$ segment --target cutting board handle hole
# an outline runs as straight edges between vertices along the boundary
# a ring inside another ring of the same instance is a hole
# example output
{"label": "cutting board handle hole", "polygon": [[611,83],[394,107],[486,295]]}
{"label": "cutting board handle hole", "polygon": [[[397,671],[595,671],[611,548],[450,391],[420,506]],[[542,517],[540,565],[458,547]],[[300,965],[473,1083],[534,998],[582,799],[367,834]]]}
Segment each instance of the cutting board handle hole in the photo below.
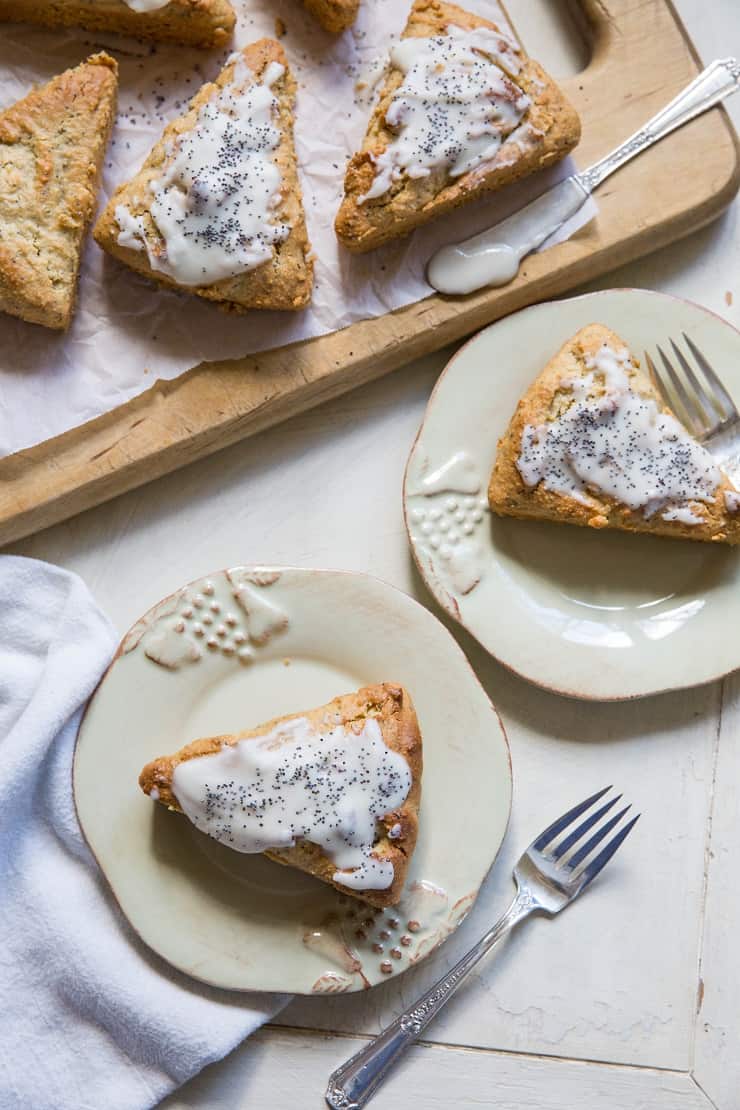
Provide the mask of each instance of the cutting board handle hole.
{"label": "cutting board handle hole", "polygon": [[[577,75],[587,68],[591,59],[593,42],[598,28],[585,12],[583,0],[504,0],[504,6],[518,35],[528,52],[556,79],[563,79]],[[594,6],[590,0],[585,1],[590,15]]]}

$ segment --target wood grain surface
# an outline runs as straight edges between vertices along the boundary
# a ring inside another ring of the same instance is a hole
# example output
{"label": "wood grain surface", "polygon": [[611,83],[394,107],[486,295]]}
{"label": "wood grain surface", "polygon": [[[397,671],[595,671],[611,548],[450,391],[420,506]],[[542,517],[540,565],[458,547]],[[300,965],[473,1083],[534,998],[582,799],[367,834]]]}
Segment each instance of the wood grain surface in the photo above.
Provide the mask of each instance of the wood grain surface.
{"label": "wood grain surface", "polygon": [[[172,382],[158,382],[138,398],[78,428],[0,461],[0,543],[4,544],[47,527],[401,366],[525,305],[556,296],[615,267],[661,247],[711,221],[730,203],[740,184],[737,138],[722,107],[692,122],[618,172],[598,191],[599,218],[567,242],[526,261],[517,279],[508,286],[459,298],[435,296],[382,317],[362,322],[334,334],[241,359],[199,365]],[[575,161],[584,168],[626,138],[679,91],[701,67],[669,0],[577,0],[593,48],[587,70],[563,84],[582,117],[584,133]]]}

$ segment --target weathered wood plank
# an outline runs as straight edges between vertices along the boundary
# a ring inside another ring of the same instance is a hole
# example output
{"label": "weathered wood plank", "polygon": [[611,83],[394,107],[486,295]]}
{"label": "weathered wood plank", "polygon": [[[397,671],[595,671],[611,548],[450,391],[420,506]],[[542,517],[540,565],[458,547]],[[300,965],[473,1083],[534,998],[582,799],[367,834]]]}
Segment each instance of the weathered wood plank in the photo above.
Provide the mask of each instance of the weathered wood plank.
{"label": "weathered wood plank", "polygon": [[[372,1105],[381,1110],[452,1110],[459,1107],[504,1110],[709,1110],[709,1103],[688,1074],[644,1068],[626,1068],[614,1066],[419,1045],[414,1047],[387,1080]],[[295,1110],[326,1110],[323,1095],[330,1072],[362,1045],[360,1039],[300,1035],[267,1027],[234,1052],[228,1060],[209,1069],[161,1104],[162,1110],[185,1110],[207,1106],[211,1110]]]}

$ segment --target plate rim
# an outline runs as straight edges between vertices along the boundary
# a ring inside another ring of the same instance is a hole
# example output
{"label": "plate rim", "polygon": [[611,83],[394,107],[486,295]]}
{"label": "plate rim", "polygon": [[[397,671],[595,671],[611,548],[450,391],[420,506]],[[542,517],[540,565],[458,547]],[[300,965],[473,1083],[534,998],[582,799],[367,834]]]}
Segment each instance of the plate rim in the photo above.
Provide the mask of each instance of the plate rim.
{"label": "plate rim", "polygon": [[[214,989],[227,991],[238,995],[284,993],[308,998],[331,997],[311,990],[278,986],[227,986],[180,966],[148,942],[131,919],[121,903],[116,887],[90,841],[79,813],[76,782],[76,771],[80,738],[89,709],[115,665],[125,653],[124,646],[129,635],[136,625],[145,620],[166,601],[204,579],[238,568],[253,571],[297,572],[302,575],[316,574],[366,580],[401,597],[425,613],[441,627],[480,690],[498,722],[505,757],[507,798],[501,836],[489,863],[475,891],[470,910],[474,906],[497,861],[509,830],[513,802],[514,776],[510,741],[502,717],[457,639],[430,608],[401,588],[372,573],[327,567],[302,567],[291,564],[263,562],[232,563],[226,567],[206,571],[164,595],[131,623],[120,639],[114,654],[87,701],[81,714],[76,733],[70,769],[70,786],[75,817],[84,842],[105,882],[106,888],[118,911],[138,942],[177,972]],[[376,983],[360,983],[349,987],[343,994],[363,993],[396,979],[434,954],[456,933],[465,919],[466,913],[436,945],[423,953],[413,965],[404,966],[387,978]]]}
{"label": "plate rim", "polygon": [[689,298],[661,291],[634,286],[618,286],[578,294],[572,297],[562,297],[527,305],[517,311],[487,325],[468,338],[452,355],[445,364],[431,391],[404,467],[402,483],[402,511],[408,544],[416,570],[428,591],[442,610],[450,616],[498,663],[516,677],[550,693],[576,701],[595,703],[611,703],[628,702],[687,689],[700,688],[722,680],[740,669],[740,659],[736,665],[695,681],[689,680],[642,691],[596,695],[562,687],[530,675],[496,653],[464,620],[454,597],[435,590],[431,585],[412,538],[409,517],[408,492],[409,474],[431,409],[444,380],[459,357],[476,341],[503,322],[518,316],[535,313],[544,307],[593,299],[620,293],[632,293],[680,303],[699,310],[734,332],[740,343],[740,329],[717,312]]}

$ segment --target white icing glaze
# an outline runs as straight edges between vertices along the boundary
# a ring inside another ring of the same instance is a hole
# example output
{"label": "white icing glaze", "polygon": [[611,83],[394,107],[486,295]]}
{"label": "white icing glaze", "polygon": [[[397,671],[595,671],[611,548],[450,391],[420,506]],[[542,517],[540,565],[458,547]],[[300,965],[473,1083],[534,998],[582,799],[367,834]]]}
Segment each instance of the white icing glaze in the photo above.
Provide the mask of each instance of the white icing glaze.
{"label": "white icing glaze", "polygon": [[272,156],[280,142],[280,132],[273,122],[279,105],[270,88],[283,74],[285,68],[274,62],[267,66],[258,83],[241,56],[237,55],[232,82],[201,108],[194,128],[173,141],[173,155],[166,164],[161,176],[152,180],[149,187],[154,197],[149,211],[162,241],[151,242],[145,220],[119,204],[115,211],[120,245],[146,250],[151,267],[168,275],[182,285],[208,285],[255,268],[272,258],[274,245],[286,237],[290,228],[273,220],[275,209],[280,202],[281,176]]}
{"label": "white icing glaze", "polygon": [[[146,241],[145,223],[142,217],[134,216],[125,205],[117,205],[115,211],[115,216],[119,231],[117,240],[120,245],[137,250],[144,250]],[[155,266],[154,256],[150,253],[150,262]]]}
{"label": "white icing glaze", "polygon": [[668,509],[661,514],[663,520],[679,522],[688,525],[700,524],[704,522],[704,518],[700,515],[696,513],[688,506],[682,506]]}
{"label": "white icing glaze", "polygon": [[124,0],[128,7],[138,13],[144,13],[160,9],[167,6],[170,0]]}
{"label": "white icing glaze", "polygon": [[387,889],[394,879],[393,863],[373,857],[377,820],[404,803],[411,786],[411,773],[405,758],[386,747],[378,721],[368,718],[359,734],[339,726],[319,732],[303,717],[282,723],[262,737],[224,746],[219,752],[180,762],[173,773],[172,789],[184,813],[202,831],[237,851],[250,853],[289,848],[300,838],[321,846],[337,867],[333,879],[352,889]]}
{"label": "white icing glaze", "polygon": [[[721,475],[712,457],[673,416],[661,412],[655,400],[641,396],[631,388],[628,372],[630,357],[627,350],[617,352],[604,345],[590,363],[588,374],[561,382],[560,388],[572,392],[573,404],[554,420],[524,427],[517,467],[525,484],[531,488],[541,483],[545,489],[591,505],[591,491],[608,495],[634,510],[642,509],[646,518],[663,511],[663,519],[699,523],[688,502],[713,503]],[[603,395],[592,395],[603,384]]]}
{"label": "white icing glaze", "polygon": [[735,514],[740,510],[740,494],[734,490],[726,490],[724,494],[725,506],[728,512]]}
{"label": "white icing glaze", "polygon": [[517,275],[521,260],[544,243],[584,206],[589,194],[575,174],[567,178],[506,219],[483,232],[459,243],[445,246],[434,254],[427,267],[427,279],[434,289],[449,295],[463,295],[489,285],[496,286],[507,284]]}
{"label": "white icing glaze", "polygon": [[430,38],[410,37],[401,40],[391,48],[391,63],[405,75],[386,112],[385,122],[396,134],[385,150],[373,158],[377,174],[370,188],[358,203],[384,195],[395,181],[404,176],[414,179],[428,176],[433,170],[443,168],[453,179],[493,160],[506,139],[521,123],[531,101],[503,70],[517,73],[520,67],[515,43],[499,33],[483,28],[467,31],[450,24],[446,34]]}

